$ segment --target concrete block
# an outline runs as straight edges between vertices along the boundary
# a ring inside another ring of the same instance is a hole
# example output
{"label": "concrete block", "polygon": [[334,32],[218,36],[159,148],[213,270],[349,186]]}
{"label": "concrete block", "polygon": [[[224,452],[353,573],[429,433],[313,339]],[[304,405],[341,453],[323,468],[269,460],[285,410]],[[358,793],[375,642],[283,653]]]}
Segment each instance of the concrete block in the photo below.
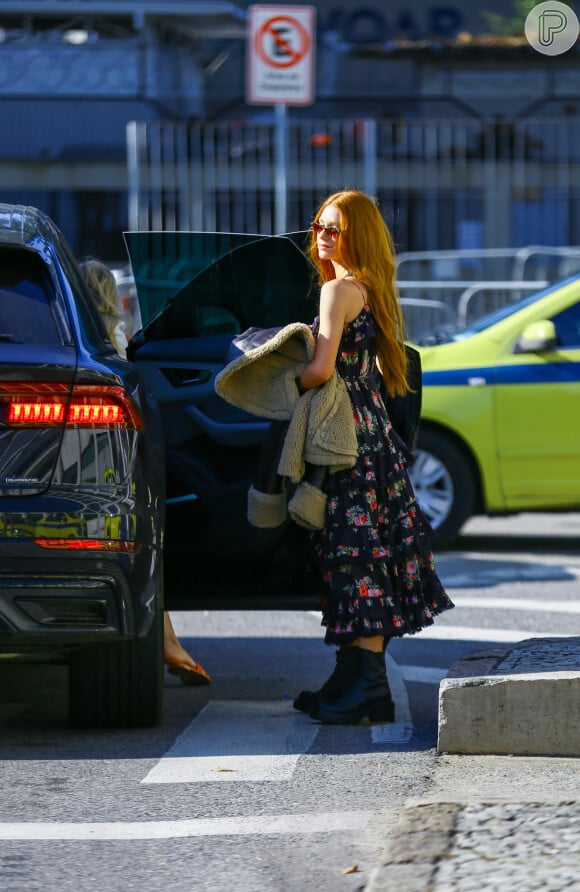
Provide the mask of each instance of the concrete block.
{"label": "concrete block", "polygon": [[499,647],[476,653],[452,666],[446,678],[440,683],[438,751],[455,754],[471,754],[580,756],[580,735],[577,722],[577,710],[580,699],[580,637],[554,637],[529,639],[507,647]]}
{"label": "concrete block", "polygon": [[439,712],[438,751],[442,753],[463,754],[491,754],[580,756],[580,732],[578,724],[578,705],[580,701],[580,670],[478,675],[478,661],[467,663],[463,676],[454,668],[452,675],[441,682],[439,692]]}

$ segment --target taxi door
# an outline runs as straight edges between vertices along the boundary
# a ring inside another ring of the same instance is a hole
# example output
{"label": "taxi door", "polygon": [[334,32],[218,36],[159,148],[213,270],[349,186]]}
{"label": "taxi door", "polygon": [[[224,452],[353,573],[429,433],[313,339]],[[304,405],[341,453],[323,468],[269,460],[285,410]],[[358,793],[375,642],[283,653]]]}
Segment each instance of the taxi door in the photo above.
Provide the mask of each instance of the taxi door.
{"label": "taxi door", "polygon": [[510,345],[510,354],[498,363],[496,383],[498,460],[507,509],[518,510],[578,507],[580,503],[580,302],[577,294],[569,299],[571,303],[548,317],[554,324],[558,343],[555,348],[536,352],[513,353],[515,341]]}

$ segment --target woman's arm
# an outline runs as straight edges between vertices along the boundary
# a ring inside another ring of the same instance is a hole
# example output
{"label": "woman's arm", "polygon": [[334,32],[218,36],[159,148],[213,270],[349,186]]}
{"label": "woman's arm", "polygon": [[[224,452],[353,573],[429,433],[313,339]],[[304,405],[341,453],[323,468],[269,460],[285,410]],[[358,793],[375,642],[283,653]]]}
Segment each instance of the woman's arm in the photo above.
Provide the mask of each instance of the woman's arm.
{"label": "woman's arm", "polygon": [[352,297],[351,288],[345,283],[338,279],[327,281],[321,288],[320,301],[319,328],[314,359],[304,368],[297,381],[298,386],[301,391],[319,386],[331,378],[334,370],[339,346],[347,316],[351,310]]}

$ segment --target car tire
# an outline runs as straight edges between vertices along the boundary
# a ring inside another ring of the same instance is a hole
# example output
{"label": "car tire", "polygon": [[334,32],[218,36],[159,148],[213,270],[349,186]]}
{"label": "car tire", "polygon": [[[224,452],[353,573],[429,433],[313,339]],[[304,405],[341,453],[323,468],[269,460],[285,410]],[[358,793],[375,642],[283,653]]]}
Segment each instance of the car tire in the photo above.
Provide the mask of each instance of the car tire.
{"label": "car tire", "polygon": [[162,718],[164,683],[162,598],[149,631],[145,636],[134,640],[94,645],[72,653],[69,662],[69,711],[71,724],[77,728],[126,728],[149,727],[159,724]]}
{"label": "car tire", "polygon": [[444,547],[453,543],[467,519],[474,513],[476,492],[476,482],[473,470],[467,457],[462,449],[446,434],[427,428],[419,431],[415,460],[410,470],[410,475],[418,501],[434,530],[434,547]]}

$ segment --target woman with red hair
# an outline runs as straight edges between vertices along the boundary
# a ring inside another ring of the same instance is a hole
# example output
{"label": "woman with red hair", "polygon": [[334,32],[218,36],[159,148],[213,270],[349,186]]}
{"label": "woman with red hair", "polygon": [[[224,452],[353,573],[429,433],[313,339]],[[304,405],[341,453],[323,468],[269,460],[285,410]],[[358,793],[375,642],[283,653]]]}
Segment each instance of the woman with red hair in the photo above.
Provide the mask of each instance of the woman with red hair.
{"label": "woman with red hair", "polygon": [[316,349],[313,360],[305,366],[297,380],[300,392],[325,384],[336,370],[345,382],[351,400],[359,453],[354,468],[328,473],[324,489],[328,497],[325,528],[312,534],[322,579],[322,622],[326,629],[325,643],[338,646],[335,671],[318,692],[302,691],[293,705],[319,721],[332,724],[354,724],[366,718],[372,721],[394,721],[394,706],[386,677],[385,652],[390,638],[416,632],[433,622],[433,616],[453,606],[435,571],[429,524],[417,503],[408,472],[409,450],[393,429],[381,394],[403,395],[409,391],[402,316],[396,284],[396,262],[392,236],[374,200],[359,190],[344,190],[331,195],[319,207],[311,227],[310,255],[321,285],[319,315],[315,321]]}

